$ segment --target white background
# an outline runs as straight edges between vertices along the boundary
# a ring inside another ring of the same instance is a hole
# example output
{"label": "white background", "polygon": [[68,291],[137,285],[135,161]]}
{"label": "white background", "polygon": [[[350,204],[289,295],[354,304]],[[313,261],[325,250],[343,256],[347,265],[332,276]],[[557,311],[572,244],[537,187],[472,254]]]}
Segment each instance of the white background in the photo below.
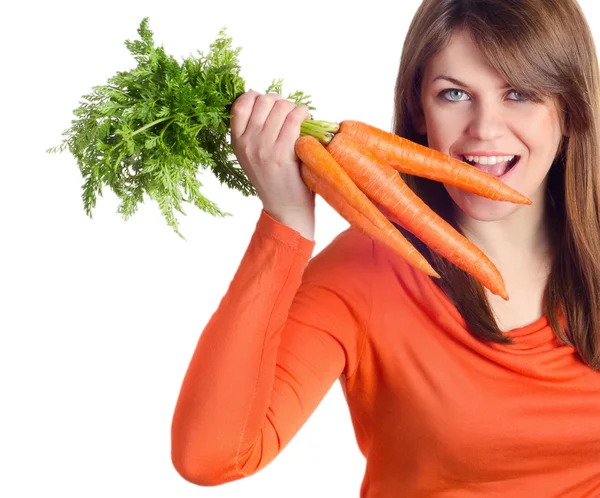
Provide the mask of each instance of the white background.
{"label": "white background", "polygon": [[[208,172],[200,177],[203,194],[234,216],[218,219],[189,206],[179,218],[186,241],[181,240],[166,224],[155,204],[147,200],[127,223],[116,212],[118,200],[108,188],[99,200],[92,220],[85,215],[81,198],[82,177],[71,154],[49,155],[44,150],[59,143],[81,96],[119,71],[136,65],[122,42],[136,38],[140,20],[148,15],[157,42],[179,60],[199,50],[206,51],[223,25],[241,50],[240,61],[247,86],[264,92],[273,78],[284,78],[284,92],[300,89],[312,96],[317,120],[359,119],[387,130],[391,129],[394,84],[404,37],[420,0],[403,0],[360,3],[312,1],[128,1],[78,2],[56,0],[52,2],[11,2],[0,17],[1,78],[0,133],[0,417],[0,496],[10,498],[56,496],[63,498],[163,496],[220,498],[229,497],[357,497],[366,464],[357,447],[341,388],[337,381],[315,413],[276,460],[255,476],[217,487],[201,488],[180,478],[170,461],[170,423],[182,380],[199,336],[223,296],[249,241],[261,209],[261,202],[220,185]],[[315,255],[348,224],[318,198]],[[579,0],[597,39],[600,25],[596,0]]]}

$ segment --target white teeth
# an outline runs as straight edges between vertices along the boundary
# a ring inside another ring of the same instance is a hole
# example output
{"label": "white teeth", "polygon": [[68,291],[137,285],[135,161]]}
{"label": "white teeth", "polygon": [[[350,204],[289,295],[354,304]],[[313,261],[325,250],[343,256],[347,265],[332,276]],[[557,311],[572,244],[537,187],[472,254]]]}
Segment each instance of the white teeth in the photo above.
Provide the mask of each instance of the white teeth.
{"label": "white teeth", "polygon": [[512,155],[508,156],[464,156],[467,160],[484,165],[493,165],[501,162],[510,161],[516,156]]}

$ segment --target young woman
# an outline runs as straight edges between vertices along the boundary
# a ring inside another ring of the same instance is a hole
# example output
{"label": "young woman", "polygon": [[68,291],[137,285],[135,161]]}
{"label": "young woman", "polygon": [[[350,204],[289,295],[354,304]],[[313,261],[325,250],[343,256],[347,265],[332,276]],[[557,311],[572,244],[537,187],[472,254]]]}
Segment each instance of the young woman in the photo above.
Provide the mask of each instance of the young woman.
{"label": "young woman", "polygon": [[470,162],[498,177],[533,201],[531,207],[493,201],[420,178],[405,178],[418,195],[491,257],[505,279],[510,301],[504,301],[484,290],[473,278],[419,245],[443,279],[435,281],[409,266],[400,257],[350,227],[313,258],[314,194],[302,183],[293,146],[308,111],[274,95],[244,94],[234,105],[232,123],[234,150],[260,196],[264,207],[246,252],[224,298],[201,335],[184,380],[172,423],[172,460],[182,477],[200,485],[215,485],[253,474],[271,462],[301,427],[338,378],[344,390],[360,450],[367,460],[361,492],[362,497],[555,497],[600,497],[600,290],[599,79],[597,58],[590,30],[575,0],[424,0],[414,18],[404,44],[396,91],[395,133]]}

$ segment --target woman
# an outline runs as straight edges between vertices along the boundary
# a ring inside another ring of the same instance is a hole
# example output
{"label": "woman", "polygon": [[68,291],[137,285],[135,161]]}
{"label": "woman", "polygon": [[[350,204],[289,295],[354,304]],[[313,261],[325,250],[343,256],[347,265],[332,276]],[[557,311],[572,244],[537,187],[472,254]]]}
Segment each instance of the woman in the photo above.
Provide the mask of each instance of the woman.
{"label": "woman", "polygon": [[234,105],[232,123],[233,148],[259,194],[264,207],[249,245],[230,287],[200,338],[184,380],[173,419],[171,458],[181,476],[200,485],[215,485],[253,474],[273,460],[310,416],[336,379],[340,380],[349,407],[358,444],[367,461],[361,497],[465,496],[600,497],[600,333],[599,106],[598,65],[591,32],[575,0],[424,0],[413,20],[404,45],[396,90],[395,133],[478,165],[533,200],[531,207],[497,202],[418,178],[405,178],[421,198],[486,252],[504,276],[510,300],[505,302],[483,289],[477,281],[419,245],[443,278],[435,282],[351,227],[311,260],[314,231],[314,196],[301,180],[293,145],[308,111],[273,95],[245,94]]}

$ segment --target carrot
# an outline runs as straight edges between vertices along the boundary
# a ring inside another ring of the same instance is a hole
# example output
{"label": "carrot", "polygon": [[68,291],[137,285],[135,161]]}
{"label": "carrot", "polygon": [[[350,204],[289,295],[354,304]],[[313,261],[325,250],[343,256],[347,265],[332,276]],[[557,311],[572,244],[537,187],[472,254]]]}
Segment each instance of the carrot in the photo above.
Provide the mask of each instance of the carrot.
{"label": "carrot", "polygon": [[301,174],[304,181],[309,188],[319,195],[348,222],[354,227],[373,239],[389,247],[396,252],[411,265],[431,276],[439,278],[439,274],[431,267],[427,261],[373,204],[368,198],[355,184],[348,175],[336,162],[319,141],[310,136],[302,136],[295,143],[295,153],[302,161]]}
{"label": "carrot", "polygon": [[326,147],[327,150],[362,192],[382,206],[393,216],[395,221],[415,235],[432,249],[477,279],[493,293],[508,299],[503,279],[496,267],[480,249],[453,228],[433,211],[408,187],[395,170],[384,162],[367,147],[356,143],[347,134],[337,133]]}
{"label": "carrot", "polygon": [[367,124],[357,121],[348,120],[340,122],[340,132],[348,136],[355,142],[366,146],[382,160],[396,170],[413,175],[427,178],[461,188],[461,189],[493,200],[506,201],[519,204],[531,204],[532,201],[507,185],[497,178],[471,165],[443,153]]}

